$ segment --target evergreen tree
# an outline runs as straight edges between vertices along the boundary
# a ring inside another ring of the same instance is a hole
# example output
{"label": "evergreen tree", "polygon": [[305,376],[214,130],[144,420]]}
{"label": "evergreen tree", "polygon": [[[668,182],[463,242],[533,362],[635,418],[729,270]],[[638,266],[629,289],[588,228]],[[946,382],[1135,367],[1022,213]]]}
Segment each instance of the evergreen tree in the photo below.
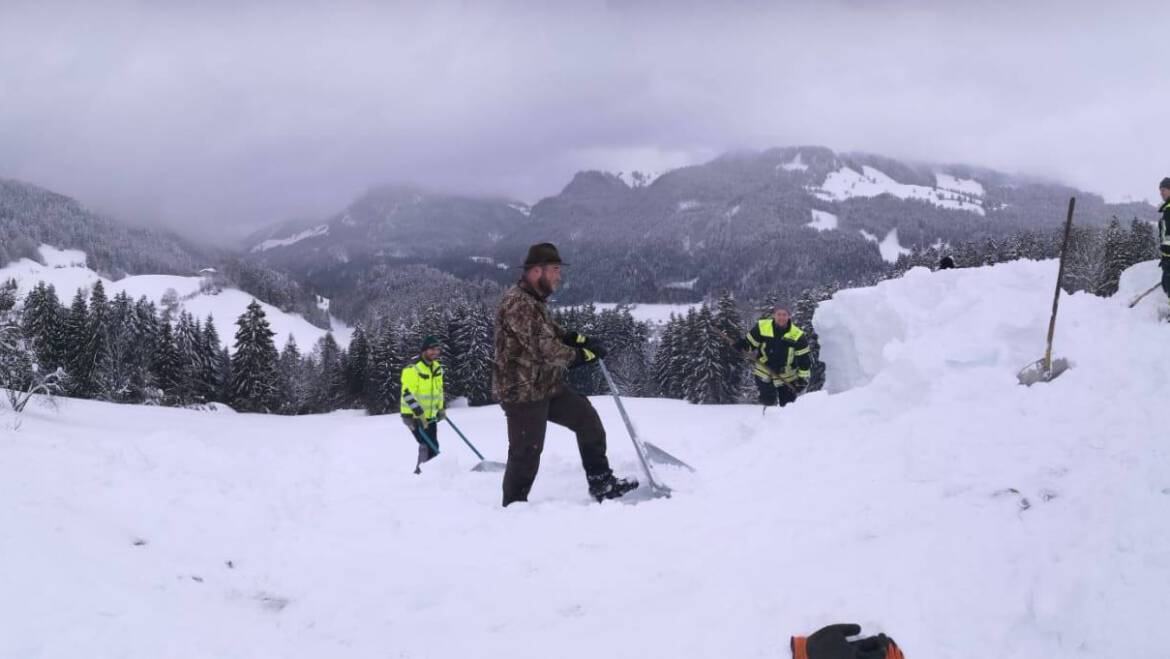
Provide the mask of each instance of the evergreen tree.
{"label": "evergreen tree", "polygon": [[214,323],[213,317],[209,314],[203,324],[198,346],[198,360],[195,386],[198,397],[206,401],[222,401],[223,397],[225,364],[220,339]]}
{"label": "evergreen tree", "polygon": [[371,351],[368,339],[361,323],[356,323],[350,342],[344,369],[346,407],[359,406],[364,406],[367,397],[366,388],[369,378],[370,355]]}
{"label": "evergreen tree", "polygon": [[724,340],[721,353],[727,365],[726,374],[727,380],[722,389],[736,392],[736,400],[748,386],[749,369],[745,365],[745,361],[732,343],[740,338],[744,333],[743,325],[734,296],[731,292],[725,290],[716,301],[713,319],[714,328]]}
{"label": "evergreen tree", "polygon": [[278,361],[279,356],[273,342],[274,333],[270,327],[263,310],[257,301],[253,300],[237,321],[237,330],[235,338],[235,352],[231,359],[231,399],[238,410],[254,412],[268,412],[278,406],[277,393]]}
{"label": "evergreen tree", "polygon": [[63,361],[68,375],[67,382],[67,390],[70,395],[83,398],[91,396],[93,390],[92,371],[95,351],[90,330],[89,312],[85,290],[80,288],[75,295],[66,319],[63,338]]}
{"label": "evergreen tree", "polygon": [[305,368],[305,364],[294,337],[290,335],[280,355],[279,361],[280,383],[281,389],[279,395],[280,404],[278,410],[283,414],[297,415],[308,413],[310,409],[309,375]]}
{"label": "evergreen tree", "polygon": [[653,366],[653,374],[657,395],[666,398],[682,398],[682,373],[676,370],[676,358],[679,356],[683,319],[672,313],[663,330],[654,355]]}
{"label": "evergreen tree", "polygon": [[314,388],[313,409],[317,412],[328,412],[339,408],[343,403],[346,384],[342,361],[342,352],[331,332],[326,334],[318,342],[315,349],[314,355],[317,366]]}
{"label": "evergreen tree", "polygon": [[459,394],[466,397],[470,405],[475,406],[490,404],[492,400],[491,383],[491,370],[494,351],[492,322],[485,307],[480,305],[464,307],[465,315],[462,321],[455,328],[450,342],[459,347],[459,356],[455,363],[455,374],[460,385]]}
{"label": "evergreen tree", "polygon": [[182,405],[182,394],[185,384],[184,364],[177,344],[174,330],[168,319],[164,318],[159,324],[159,333],[151,366],[152,382],[158,391],[157,402],[167,405]]}
{"label": "evergreen tree", "polygon": [[51,372],[64,365],[63,356],[63,345],[66,310],[62,307],[53,285],[46,285],[42,280],[26,296],[22,318],[23,333],[29,342],[40,369],[45,372]]}
{"label": "evergreen tree", "polygon": [[[690,361],[692,366],[685,377],[684,386],[687,400],[692,403],[723,404],[737,402],[742,388],[732,385],[733,381],[729,373],[731,369],[726,357],[726,343],[715,323],[714,316],[709,306],[704,303],[696,317],[694,332],[695,348]],[[740,365],[735,363],[736,369]]]}
{"label": "evergreen tree", "polygon": [[398,411],[398,399],[400,392],[400,374],[405,361],[399,354],[399,335],[393,321],[383,320],[371,350],[371,363],[368,373],[370,381],[367,387],[367,409],[370,414],[394,413]]}

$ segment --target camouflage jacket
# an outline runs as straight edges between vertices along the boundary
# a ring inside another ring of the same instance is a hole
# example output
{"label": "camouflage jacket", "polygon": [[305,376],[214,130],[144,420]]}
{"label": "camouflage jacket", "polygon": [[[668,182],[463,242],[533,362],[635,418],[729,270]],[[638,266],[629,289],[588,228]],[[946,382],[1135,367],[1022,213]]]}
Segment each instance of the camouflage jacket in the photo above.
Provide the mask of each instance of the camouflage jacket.
{"label": "camouflage jacket", "polygon": [[493,395],[502,403],[532,402],[550,398],[563,388],[568,366],[577,358],[577,351],[561,342],[564,330],[553,321],[544,300],[522,282],[506,292],[499,305],[494,327]]}

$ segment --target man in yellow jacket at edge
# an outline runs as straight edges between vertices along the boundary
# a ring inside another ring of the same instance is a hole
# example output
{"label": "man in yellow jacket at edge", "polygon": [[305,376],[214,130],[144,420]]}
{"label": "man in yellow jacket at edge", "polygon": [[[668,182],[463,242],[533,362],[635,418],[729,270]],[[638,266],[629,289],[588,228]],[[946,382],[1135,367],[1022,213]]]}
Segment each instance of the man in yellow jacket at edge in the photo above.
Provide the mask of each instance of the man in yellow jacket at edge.
{"label": "man in yellow jacket at edge", "polygon": [[443,382],[443,369],[438,359],[441,352],[441,344],[437,338],[428,335],[422,344],[419,359],[403,368],[401,379],[400,410],[403,422],[411,431],[419,445],[418,459],[414,474],[421,474],[421,464],[435,457],[438,451],[437,423],[445,417]]}

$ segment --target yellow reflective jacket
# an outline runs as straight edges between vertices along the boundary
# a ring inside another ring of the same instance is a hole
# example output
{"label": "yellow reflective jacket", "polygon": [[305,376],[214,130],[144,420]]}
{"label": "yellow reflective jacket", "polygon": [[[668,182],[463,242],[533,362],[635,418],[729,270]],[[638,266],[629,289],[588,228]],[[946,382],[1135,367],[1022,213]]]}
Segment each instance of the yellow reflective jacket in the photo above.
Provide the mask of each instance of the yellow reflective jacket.
{"label": "yellow reflective jacket", "polygon": [[400,410],[403,415],[412,415],[429,420],[435,418],[440,410],[444,409],[443,370],[438,359],[428,366],[424,360],[420,359],[403,369],[401,380]]}

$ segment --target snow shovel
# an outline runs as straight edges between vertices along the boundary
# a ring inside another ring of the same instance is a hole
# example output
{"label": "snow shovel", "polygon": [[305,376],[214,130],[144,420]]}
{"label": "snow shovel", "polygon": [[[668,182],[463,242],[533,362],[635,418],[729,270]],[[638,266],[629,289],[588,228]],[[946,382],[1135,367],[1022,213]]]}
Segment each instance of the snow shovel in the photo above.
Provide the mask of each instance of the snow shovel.
{"label": "snow shovel", "polygon": [[1069,202],[1068,211],[1061,251],[1051,317],[1047,334],[1047,345],[1044,357],[1020,370],[1017,376],[1019,383],[1028,386],[1041,382],[1048,382],[1056,378],[1069,368],[1070,364],[1067,359],[1062,358],[1052,359],[1052,347],[1058,306],[1061,293],[1063,275],[1075,205],[1075,197],[1071,197]]}
{"label": "snow shovel", "polygon": [[1161,287],[1161,282],[1153,286],[1141,294],[1136,297],[1128,303],[1128,308],[1133,308],[1143,299],[1151,293]]}
{"label": "snow shovel", "polygon": [[494,461],[487,461],[484,457],[451,420],[447,415],[443,417],[481,461],[471,470],[473,471],[484,472],[503,471],[507,465]]}
{"label": "snow shovel", "polygon": [[658,481],[648,460],[645,449],[638,438],[622,402],[615,384],[603,360],[597,359],[598,363],[611,392],[635,449],[637,455],[648,481],[650,495],[654,497],[670,497],[671,489]]}

